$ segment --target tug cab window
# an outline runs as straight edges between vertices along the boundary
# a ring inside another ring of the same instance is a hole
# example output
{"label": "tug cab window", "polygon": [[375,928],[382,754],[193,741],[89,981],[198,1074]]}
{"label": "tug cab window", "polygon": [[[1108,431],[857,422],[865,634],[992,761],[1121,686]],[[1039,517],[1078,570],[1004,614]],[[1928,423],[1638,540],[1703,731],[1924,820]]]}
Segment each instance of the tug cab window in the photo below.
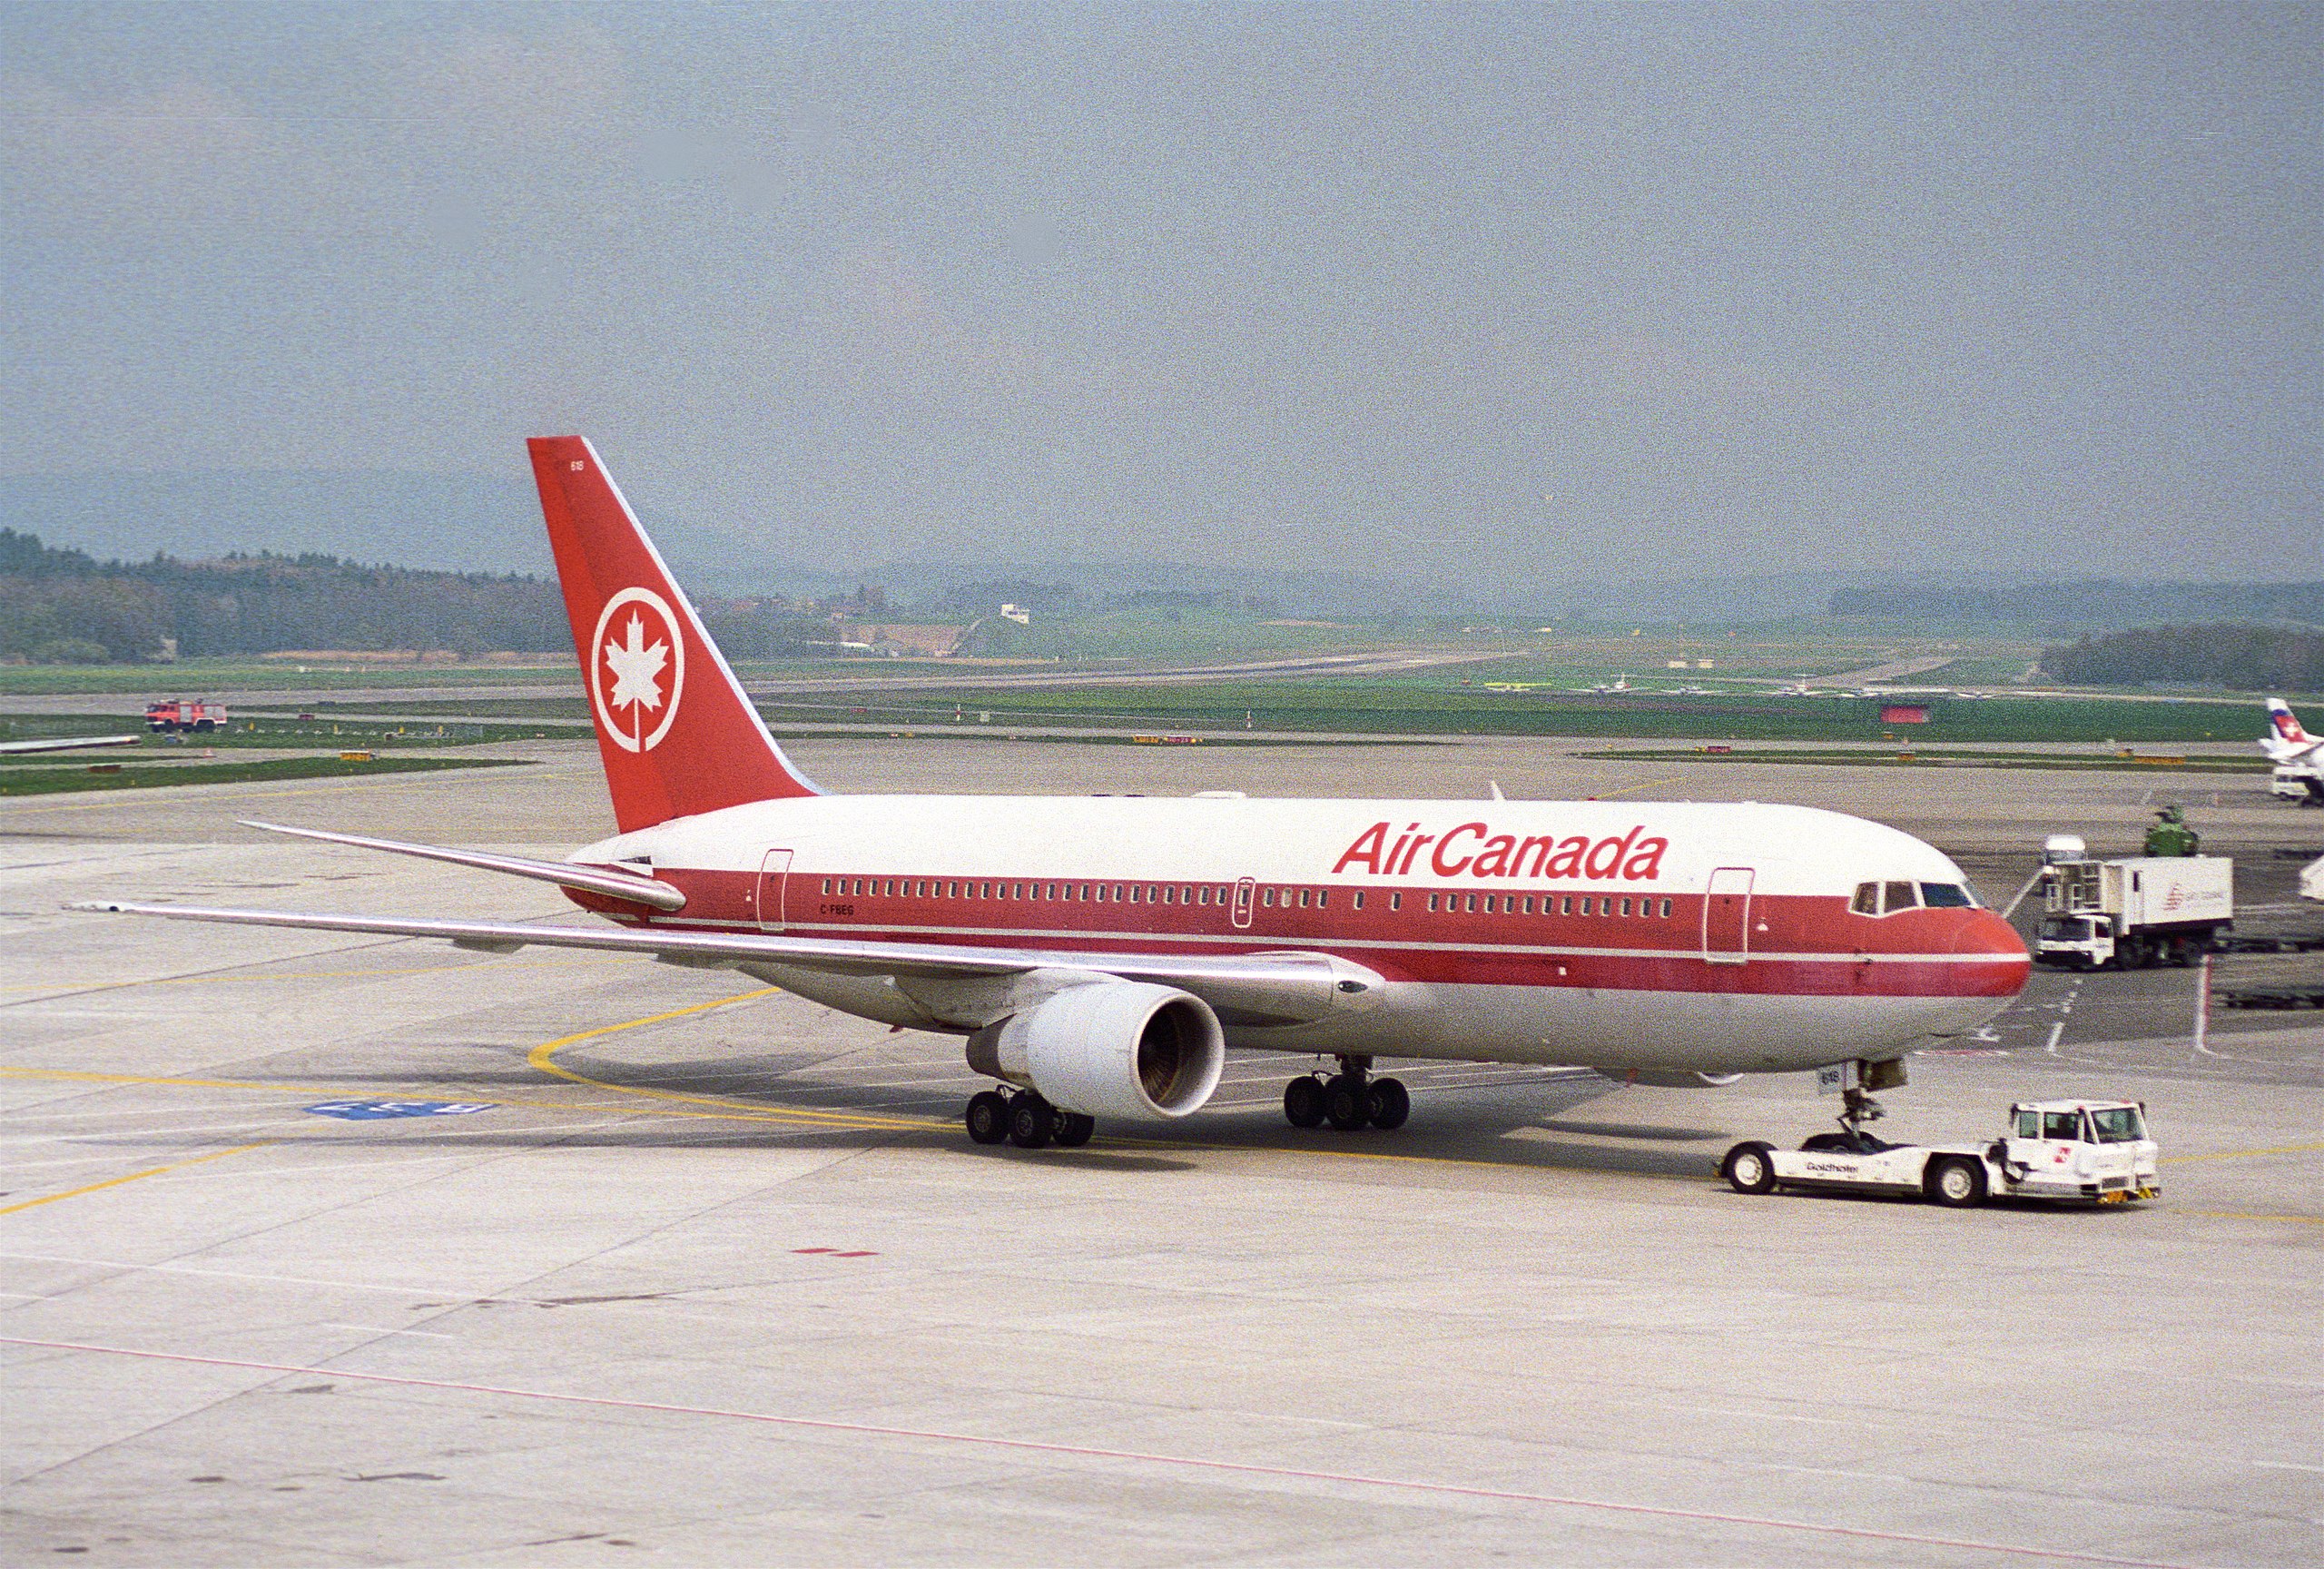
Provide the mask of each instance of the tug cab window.
{"label": "tug cab window", "polygon": [[2088,1142],[2083,1130],[2082,1114],[2077,1110],[2044,1112],[2042,1137],[2047,1140],[2077,1142]]}

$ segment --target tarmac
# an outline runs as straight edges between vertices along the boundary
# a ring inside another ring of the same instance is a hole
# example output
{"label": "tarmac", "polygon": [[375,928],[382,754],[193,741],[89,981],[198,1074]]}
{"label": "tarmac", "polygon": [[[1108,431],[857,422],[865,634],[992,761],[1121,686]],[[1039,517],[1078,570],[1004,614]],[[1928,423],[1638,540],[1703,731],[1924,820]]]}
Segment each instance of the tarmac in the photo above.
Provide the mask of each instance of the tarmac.
{"label": "tarmac", "polygon": [[[2038,977],[1985,1038],[1915,1058],[1880,1130],[1893,1139],[1984,1137],[2013,1100],[2073,1093],[2145,1099],[2164,1150],[2162,1201],[2091,1211],[1733,1194],[1714,1171],[1736,1140],[1797,1140],[1837,1110],[1802,1075],[1690,1092],[1492,1065],[1413,1070],[1413,1118],[1396,1134],[1294,1131],[1276,1106],[1290,1061],[1238,1056],[1212,1110],[1163,1130],[1108,1128],[1083,1151],[978,1148],[957,1123],[973,1080],[951,1040],[886,1031],[734,976],[581,954],[471,955],[440,944],[104,918],[60,908],[99,896],[527,920],[581,918],[538,886],[249,832],[237,816],[555,854],[606,829],[594,747],[550,741],[526,768],[0,801],[0,1562],[142,1564],[2311,1564],[2324,1559],[2324,1041],[2316,1013],[2221,1018],[2194,1040],[2195,971]],[[2125,854],[2161,800],[2181,799],[2268,919],[2304,919],[2276,848],[2324,841],[2324,825],[2243,775],[2142,775],[1588,761],[1570,740],[1240,751],[861,739],[799,744],[805,769],[834,789],[1451,795],[1794,799],[1890,821],[1956,854],[1992,903],[2010,903],[2050,831]]]}

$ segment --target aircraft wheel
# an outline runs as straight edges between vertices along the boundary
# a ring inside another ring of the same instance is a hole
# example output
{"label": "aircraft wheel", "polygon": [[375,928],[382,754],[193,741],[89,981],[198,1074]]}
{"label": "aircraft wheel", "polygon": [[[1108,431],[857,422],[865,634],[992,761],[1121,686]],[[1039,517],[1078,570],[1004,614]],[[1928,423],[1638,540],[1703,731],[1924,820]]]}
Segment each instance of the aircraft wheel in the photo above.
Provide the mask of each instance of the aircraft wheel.
{"label": "aircraft wheel", "polygon": [[1369,1121],[1370,1103],[1369,1086],[1350,1075],[1341,1074],[1330,1080],[1323,1089],[1325,1117],[1333,1130],[1344,1132],[1363,1128]]}
{"label": "aircraft wheel", "polygon": [[1983,1203],[1987,1196],[1985,1173],[1981,1163],[1963,1157],[1949,1157],[1939,1161],[1927,1177],[1928,1196],[1935,1202],[1945,1207],[1970,1208]]}
{"label": "aircraft wheel", "polygon": [[1392,1130],[1403,1125],[1409,1117],[1411,1107],[1409,1092],[1400,1081],[1393,1078],[1382,1078],[1373,1081],[1369,1090],[1367,1114],[1371,1126],[1384,1130]]}
{"label": "aircraft wheel", "polygon": [[1058,1112],[1051,1141],[1059,1148],[1079,1148],[1087,1145],[1094,1134],[1095,1120],[1090,1115],[1076,1112]]}
{"label": "aircraft wheel", "polygon": [[1008,1137],[1010,1143],[1021,1149],[1038,1149],[1049,1144],[1056,1133],[1057,1113],[1048,1101],[1036,1092],[1024,1091],[1013,1098],[1009,1108]]}
{"label": "aircraft wheel", "polygon": [[1323,1085],[1311,1075],[1304,1075],[1288,1081],[1284,1095],[1284,1111],[1289,1122],[1296,1128],[1313,1129],[1321,1125],[1325,1116],[1325,1098]]}
{"label": "aircraft wheel", "polygon": [[1001,1142],[1009,1134],[1009,1101],[992,1090],[975,1094],[969,1102],[963,1119],[970,1139],[980,1145],[993,1145]]}
{"label": "aircraft wheel", "polygon": [[1722,1173],[1734,1189],[1739,1193],[1763,1195],[1773,1191],[1777,1184],[1770,1147],[1764,1142],[1748,1141],[1738,1145],[1728,1151],[1722,1163]]}

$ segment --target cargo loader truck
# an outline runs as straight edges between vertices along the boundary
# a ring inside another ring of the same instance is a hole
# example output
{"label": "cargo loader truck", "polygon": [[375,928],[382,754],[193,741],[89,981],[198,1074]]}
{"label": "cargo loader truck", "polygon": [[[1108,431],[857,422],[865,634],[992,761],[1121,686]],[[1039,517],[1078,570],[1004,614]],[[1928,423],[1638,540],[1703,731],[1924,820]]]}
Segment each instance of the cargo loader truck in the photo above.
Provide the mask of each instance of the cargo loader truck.
{"label": "cargo loader truck", "polygon": [[2089,970],[2144,968],[2166,962],[2183,966],[2212,947],[2217,935],[2233,926],[2233,861],[2221,856],[2188,855],[2059,860],[2043,867],[2044,907],[2034,952],[2037,963]]}

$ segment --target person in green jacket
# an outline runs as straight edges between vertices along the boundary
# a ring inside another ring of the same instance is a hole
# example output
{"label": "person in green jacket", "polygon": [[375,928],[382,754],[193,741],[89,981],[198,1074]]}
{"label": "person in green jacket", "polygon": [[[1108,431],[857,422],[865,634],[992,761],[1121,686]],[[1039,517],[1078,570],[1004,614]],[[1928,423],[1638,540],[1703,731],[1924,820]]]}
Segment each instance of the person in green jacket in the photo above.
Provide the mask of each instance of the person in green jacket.
{"label": "person in green jacket", "polygon": [[2143,853],[2149,856],[2191,856],[2199,854],[2200,834],[2186,825],[2181,809],[2174,804],[2159,809],[2155,814],[2158,821],[2146,831]]}

